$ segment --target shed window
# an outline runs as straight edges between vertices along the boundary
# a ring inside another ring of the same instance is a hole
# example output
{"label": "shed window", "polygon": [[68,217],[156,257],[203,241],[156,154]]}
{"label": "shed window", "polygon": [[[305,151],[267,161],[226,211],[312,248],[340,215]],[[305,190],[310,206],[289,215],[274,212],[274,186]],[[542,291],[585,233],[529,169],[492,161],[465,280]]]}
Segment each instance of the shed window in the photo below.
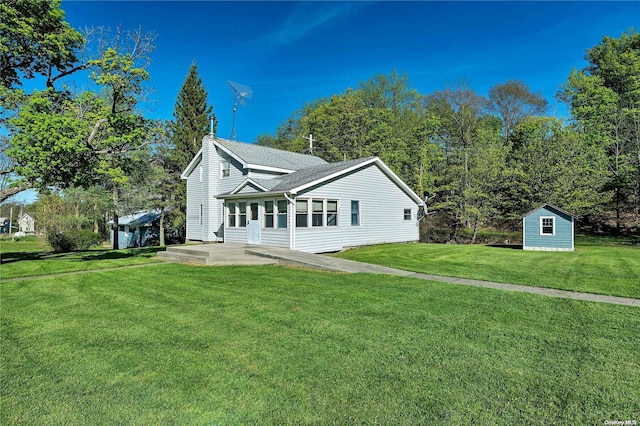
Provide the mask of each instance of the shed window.
{"label": "shed window", "polygon": [[235,227],[236,225],[236,203],[229,203],[229,209],[227,225],[229,227]]}
{"label": "shed window", "polygon": [[277,227],[280,228],[287,228],[287,201],[285,200],[278,200],[277,203]]}
{"label": "shed window", "polygon": [[411,220],[411,209],[404,209],[404,220]]}
{"label": "shed window", "polygon": [[339,202],[331,200],[327,201],[327,226],[337,226],[337,221],[338,213],[337,215],[338,207],[338,203]]}
{"label": "shed window", "polygon": [[246,202],[240,202],[239,205],[239,226],[242,227],[246,227],[247,221],[247,206]]}
{"label": "shed window", "polygon": [[274,226],[274,201],[265,201],[264,208],[265,206],[264,220],[264,224],[265,228],[273,228]]}
{"label": "shed window", "polygon": [[359,201],[355,200],[351,200],[351,225],[353,226],[357,226],[360,224],[359,205]]}
{"label": "shed window", "polygon": [[324,204],[323,200],[312,200],[312,226],[319,227],[324,225]]}
{"label": "shed window", "polygon": [[308,200],[296,200],[296,227],[308,227]]}
{"label": "shed window", "polygon": [[541,217],[540,220],[540,234],[543,235],[555,235],[554,222],[554,218],[552,217]]}

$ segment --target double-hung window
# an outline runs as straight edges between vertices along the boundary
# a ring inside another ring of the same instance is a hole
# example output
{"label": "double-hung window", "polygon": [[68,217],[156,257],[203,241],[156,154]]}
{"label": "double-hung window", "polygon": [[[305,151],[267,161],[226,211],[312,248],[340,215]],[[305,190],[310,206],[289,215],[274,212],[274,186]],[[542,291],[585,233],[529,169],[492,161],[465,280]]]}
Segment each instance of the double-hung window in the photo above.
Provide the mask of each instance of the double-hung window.
{"label": "double-hung window", "polygon": [[287,228],[287,201],[285,200],[277,200],[277,227],[280,228]]}
{"label": "double-hung window", "polygon": [[264,206],[265,210],[264,217],[264,227],[267,228],[273,228],[274,226],[274,201],[265,201]]}
{"label": "double-hung window", "polygon": [[318,200],[314,199],[312,202],[312,226],[316,227],[320,227],[324,226],[324,204],[323,200]]}
{"label": "double-hung window", "polygon": [[236,203],[229,203],[228,210],[229,208],[228,215],[227,227],[235,227],[236,225]]}
{"label": "double-hung window", "polygon": [[221,175],[222,177],[226,177],[230,176],[230,168],[231,162],[228,160],[226,160],[221,162]]}
{"label": "double-hung window", "polygon": [[246,227],[247,221],[247,206],[246,202],[240,202],[239,205],[239,227]]}
{"label": "double-hung window", "polygon": [[337,226],[338,210],[338,202],[334,200],[328,200],[327,203],[327,226],[331,227],[332,226]]}
{"label": "double-hung window", "polygon": [[555,235],[554,217],[540,217],[540,234],[543,235],[551,235],[551,236]]}
{"label": "double-hung window", "polygon": [[296,227],[308,227],[308,200],[296,200]]}
{"label": "double-hung window", "polygon": [[360,220],[359,201],[355,200],[351,200],[351,225],[354,226],[359,226],[360,222]]}
{"label": "double-hung window", "polygon": [[404,220],[411,220],[411,209],[404,209]]}

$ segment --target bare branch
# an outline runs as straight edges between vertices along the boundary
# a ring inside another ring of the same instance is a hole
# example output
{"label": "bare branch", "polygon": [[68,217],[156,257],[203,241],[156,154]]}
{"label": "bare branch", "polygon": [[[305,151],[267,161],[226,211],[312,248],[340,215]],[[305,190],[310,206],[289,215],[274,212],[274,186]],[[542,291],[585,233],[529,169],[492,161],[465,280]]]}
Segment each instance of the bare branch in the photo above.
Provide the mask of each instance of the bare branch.
{"label": "bare branch", "polygon": [[0,202],[4,201],[10,197],[23,191],[29,189],[33,187],[32,183],[27,181],[23,181],[13,186],[0,190]]}
{"label": "bare branch", "polygon": [[87,143],[90,145],[96,137],[99,130],[101,128],[103,124],[107,122],[107,118],[100,118],[96,123],[92,131],[87,140]]}

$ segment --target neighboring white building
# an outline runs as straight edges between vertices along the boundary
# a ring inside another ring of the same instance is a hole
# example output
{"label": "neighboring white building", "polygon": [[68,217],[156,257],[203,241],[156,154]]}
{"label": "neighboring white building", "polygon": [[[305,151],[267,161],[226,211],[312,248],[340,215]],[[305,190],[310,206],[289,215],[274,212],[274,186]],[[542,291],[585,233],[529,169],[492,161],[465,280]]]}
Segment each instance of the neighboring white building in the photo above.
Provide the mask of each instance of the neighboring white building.
{"label": "neighboring white building", "polygon": [[335,251],[348,247],[378,243],[415,241],[419,240],[418,210],[423,201],[387,166],[377,156],[336,163],[328,163],[318,157],[216,138],[209,134],[203,140],[203,146],[182,174],[182,178],[187,180],[187,240],[207,242],[227,242],[269,245],[316,253]]}
{"label": "neighboring white building", "polygon": [[22,232],[26,234],[31,234],[35,233],[35,213],[26,213],[19,217],[18,222],[19,232]]}

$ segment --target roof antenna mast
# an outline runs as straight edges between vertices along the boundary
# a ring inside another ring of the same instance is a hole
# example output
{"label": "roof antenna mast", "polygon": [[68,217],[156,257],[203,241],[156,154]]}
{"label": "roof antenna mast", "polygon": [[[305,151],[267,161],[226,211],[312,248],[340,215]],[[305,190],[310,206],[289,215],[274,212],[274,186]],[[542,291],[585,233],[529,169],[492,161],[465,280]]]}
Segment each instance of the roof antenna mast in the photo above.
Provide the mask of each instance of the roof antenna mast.
{"label": "roof antenna mast", "polygon": [[237,135],[235,132],[235,116],[237,109],[237,105],[246,105],[246,99],[250,99],[252,97],[253,93],[252,89],[248,86],[230,81],[226,81],[229,85],[234,93],[234,101],[232,119],[232,126],[230,138],[232,140],[237,139]]}

